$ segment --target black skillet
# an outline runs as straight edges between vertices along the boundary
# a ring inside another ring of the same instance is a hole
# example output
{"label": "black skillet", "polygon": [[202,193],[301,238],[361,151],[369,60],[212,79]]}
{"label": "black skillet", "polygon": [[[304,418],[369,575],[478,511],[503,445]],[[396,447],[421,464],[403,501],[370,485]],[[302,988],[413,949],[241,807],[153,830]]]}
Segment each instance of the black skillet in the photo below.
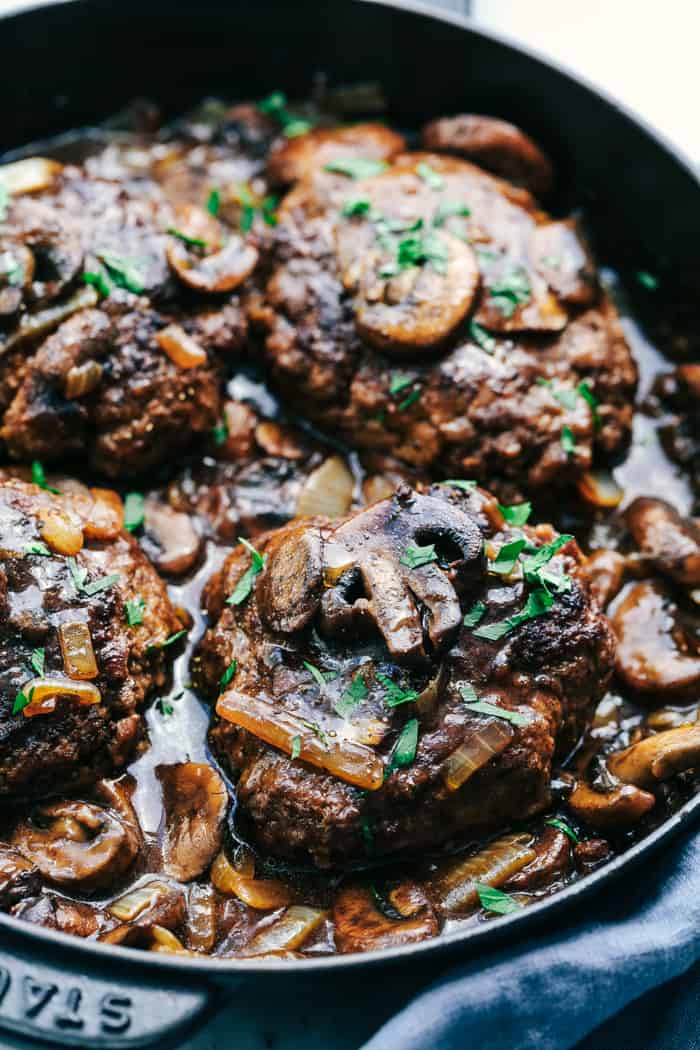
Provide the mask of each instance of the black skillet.
{"label": "black skillet", "polygon": [[[466,17],[433,14],[415,3],[353,0],[196,0],[74,0],[0,16],[0,67],[2,82],[0,154],[36,139],[104,119],[137,95],[154,98],[173,116],[207,95],[244,99],[264,96],[273,86],[300,97],[307,95],[314,72],[325,71],[333,84],[379,80],[388,98],[391,122],[410,128],[433,116],[462,111],[489,113],[514,121],[539,139],[554,157],[561,185],[553,205],[564,208],[583,202],[605,261],[655,270],[667,265],[678,289],[698,287],[700,231],[700,181],[686,159],[616,103],[532,53],[474,27]],[[274,988],[306,975],[317,981],[338,979],[349,970],[390,965],[433,973],[452,959],[520,938],[637,864],[689,825],[700,810],[700,794],[640,842],[594,874],[522,912],[420,944],[365,955],[328,957],[297,962],[198,961],[81,941],[0,915],[0,1026],[6,1046],[56,1045],[113,1047],[177,1045],[187,1032],[198,1027],[224,990],[249,982],[242,992],[274,1001]]]}

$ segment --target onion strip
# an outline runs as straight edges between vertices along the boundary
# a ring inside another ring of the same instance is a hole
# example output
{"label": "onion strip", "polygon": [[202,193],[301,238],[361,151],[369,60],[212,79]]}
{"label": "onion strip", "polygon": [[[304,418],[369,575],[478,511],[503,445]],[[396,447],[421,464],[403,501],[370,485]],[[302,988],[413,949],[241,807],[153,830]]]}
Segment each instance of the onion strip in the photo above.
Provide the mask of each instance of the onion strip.
{"label": "onion strip", "polygon": [[434,883],[442,910],[452,915],[472,911],[479,907],[478,883],[494,887],[500,886],[512,875],[535,859],[536,854],[532,846],[533,836],[526,833],[507,835],[493,842],[482,851],[452,863],[439,873]]}
{"label": "onion strip", "polygon": [[447,788],[451,791],[457,790],[475,773],[506,748],[512,739],[514,732],[508,724],[493,721],[473,730],[468,737],[446,760],[443,767],[443,775]]}

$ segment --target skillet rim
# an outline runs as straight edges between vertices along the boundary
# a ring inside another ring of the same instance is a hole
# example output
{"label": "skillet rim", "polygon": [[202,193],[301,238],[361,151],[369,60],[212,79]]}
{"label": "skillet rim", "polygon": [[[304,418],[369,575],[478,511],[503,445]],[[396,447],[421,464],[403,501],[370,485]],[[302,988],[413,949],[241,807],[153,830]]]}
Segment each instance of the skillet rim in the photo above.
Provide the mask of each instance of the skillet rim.
{"label": "skillet rim", "polygon": [[[589,875],[516,913],[470,925],[422,942],[361,953],[309,957],[298,960],[259,960],[205,957],[201,959],[143,952],[138,949],[88,940],[36,925],[0,912],[0,927],[21,941],[34,943],[69,954],[93,957],[95,961],[178,977],[186,974],[219,984],[220,980],[269,975],[295,977],[392,964],[398,965],[440,954],[466,958],[481,946],[498,947],[517,941],[524,932],[538,926],[542,933],[548,918],[595,894],[601,885],[614,880],[652,855],[664,844],[689,829],[700,812],[700,791],[644,838]],[[349,0],[356,4],[364,3],[443,23],[477,38],[485,39],[528,58],[582,89],[631,124],[677,165],[697,187],[700,201],[700,165],[694,163],[686,152],[641,114],[588,77],[536,47],[518,41],[508,33],[478,26],[471,16],[437,9],[420,0]],[[13,3],[0,12],[0,29],[12,19],[36,15],[49,4]],[[88,0],[59,0],[50,6],[68,17],[88,8]]]}

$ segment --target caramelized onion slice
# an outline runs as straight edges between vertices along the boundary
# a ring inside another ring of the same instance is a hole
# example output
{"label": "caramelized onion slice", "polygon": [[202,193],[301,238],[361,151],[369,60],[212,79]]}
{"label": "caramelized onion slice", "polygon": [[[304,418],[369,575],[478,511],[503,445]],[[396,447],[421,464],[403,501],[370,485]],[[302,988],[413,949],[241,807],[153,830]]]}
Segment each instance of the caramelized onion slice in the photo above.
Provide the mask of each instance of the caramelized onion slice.
{"label": "caramelized onion slice", "polygon": [[25,717],[31,717],[49,713],[55,710],[56,702],[59,697],[68,697],[75,700],[81,705],[99,704],[102,698],[100,691],[93,683],[76,681],[56,675],[50,675],[43,678],[36,678],[23,686],[23,691],[26,696],[31,697],[30,703],[22,709]]}
{"label": "caramelized onion slice", "polygon": [[150,882],[127,892],[116,900],[108,907],[108,912],[123,922],[131,922],[148,909],[153,907],[164,899],[172,892],[170,887],[165,883],[155,882]]}
{"label": "caramelized onion slice", "polygon": [[117,538],[122,528],[124,519],[124,510],[122,500],[118,493],[109,489],[93,488],[89,491],[92,498],[92,504],[89,510],[88,517],[84,524],[84,533],[89,539],[106,540]]}
{"label": "caramelized onion slice", "polygon": [[84,540],[83,530],[79,522],[64,510],[57,506],[39,507],[37,515],[41,524],[41,532],[43,540],[54,553],[65,556],[75,556],[82,548]]}
{"label": "caramelized onion slice", "polygon": [[92,642],[90,629],[87,623],[80,621],[73,621],[59,625],[58,633],[65,673],[72,679],[93,679],[99,674]]}
{"label": "caramelized onion slice", "polygon": [[344,460],[339,456],[332,456],[327,459],[308,476],[299,494],[296,511],[298,517],[314,517],[319,516],[331,518],[340,517],[347,513],[351,506],[355,481]]}
{"label": "caramelized onion slice", "polygon": [[306,906],[295,905],[287,909],[278,920],[255,935],[245,948],[241,954],[245,956],[250,956],[267,953],[293,950],[301,946],[319,926],[326,916],[326,911]]}
{"label": "caramelized onion slice", "polygon": [[585,501],[596,508],[613,509],[619,506],[624,497],[624,491],[617,483],[611,474],[605,471],[590,471],[583,474],[577,483],[578,491]]}
{"label": "caramelized onion slice", "polygon": [[186,927],[186,940],[188,948],[201,952],[210,952],[214,946],[216,935],[216,895],[212,886],[193,883],[190,888],[188,897]]}
{"label": "caramelized onion slice", "polygon": [[0,185],[7,190],[9,194],[17,196],[41,191],[50,187],[56,175],[61,172],[63,166],[58,162],[52,159],[41,157],[30,157],[8,164],[0,166]]}
{"label": "caramelized onion slice", "polygon": [[218,715],[231,723],[241,726],[260,739],[290,755],[295,749],[295,739],[300,746],[299,757],[310,764],[325,770],[343,781],[368,790],[377,790],[383,784],[384,763],[369,747],[347,740],[333,740],[321,736],[306,724],[279,707],[261,699],[230,690],[220,696],[216,709]]}
{"label": "caramelized onion slice", "polygon": [[511,876],[535,859],[536,853],[532,846],[533,836],[526,833],[507,835],[493,842],[480,852],[450,863],[438,873],[434,885],[441,909],[448,914],[464,913],[473,910],[479,906],[477,883],[483,883],[492,887],[499,887]]}
{"label": "caramelized onion slice", "polygon": [[183,369],[193,368],[205,364],[207,360],[207,353],[180,325],[170,324],[156,334],[155,339],[158,344],[174,364]]}
{"label": "caramelized onion slice", "polygon": [[77,399],[90,393],[98,387],[102,377],[103,367],[98,361],[90,360],[74,366],[69,369],[66,375],[64,386],[64,392],[66,399],[71,400]]}
{"label": "caramelized onion slice", "polygon": [[475,727],[463,744],[446,759],[443,768],[443,775],[446,785],[451,792],[459,789],[472,775],[505,749],[513,738],[514,732],[510,725],[504,722],[494,721],[478,727]]}
{"label": "caramelized onion slice", "polygon": [[278,880],[255,879],[254,874],[254,862],[251,854],[245,855],[238,868],[233,866],[222,851],[217,857],[211,869],[211,881],[215,888],[223,894],[236,896],[250,907],[260,910],[268,910],[286,906],[290,899],[290,890],[286,884]]}

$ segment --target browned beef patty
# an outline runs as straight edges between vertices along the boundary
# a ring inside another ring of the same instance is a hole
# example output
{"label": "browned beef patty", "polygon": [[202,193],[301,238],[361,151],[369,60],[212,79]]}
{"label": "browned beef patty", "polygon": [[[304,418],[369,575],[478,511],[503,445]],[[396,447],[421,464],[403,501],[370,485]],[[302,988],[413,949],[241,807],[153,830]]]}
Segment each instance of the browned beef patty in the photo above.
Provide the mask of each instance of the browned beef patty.
{"label": "browned beef patty", "polygon": [[207,607],[212,622],[192,667],[197,682],[218,708],[209,736],[214,752],[237,779],[239,808],[248,834],[258,847],[274,856],[327,868],[402,850],[420,850],[530,816],[548,805],[552,756],[573,746],[605,689],[612,670],[613,641],[608,623],[592,602],[581,569],[583,559],[572,537],[558,538],[550,526],[508,526],[492,496],[483,491],[436,487],[423,495],[404,487],[393,497],[335,523],[323,519],[288,526],[259,542],[261,557],[236,549],[207,586]]}

